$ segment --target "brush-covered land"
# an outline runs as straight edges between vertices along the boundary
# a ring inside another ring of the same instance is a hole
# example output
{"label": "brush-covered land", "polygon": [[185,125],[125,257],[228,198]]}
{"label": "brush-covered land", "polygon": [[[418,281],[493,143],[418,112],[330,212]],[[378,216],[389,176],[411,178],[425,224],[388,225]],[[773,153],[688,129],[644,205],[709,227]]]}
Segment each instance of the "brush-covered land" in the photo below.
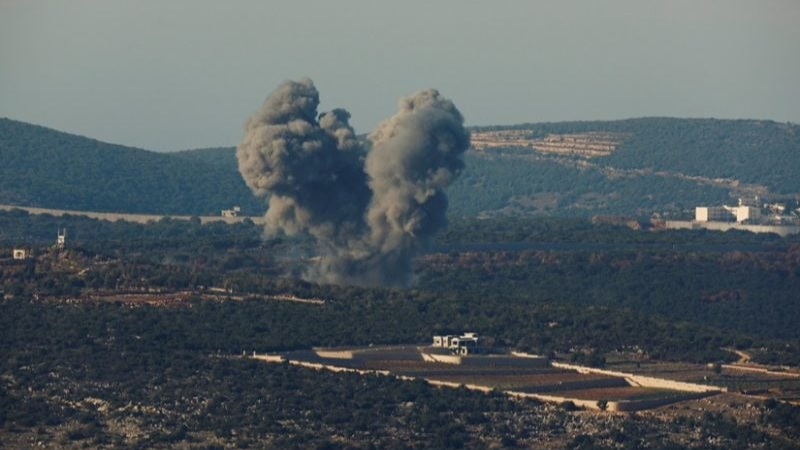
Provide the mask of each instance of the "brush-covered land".
{"label": "brush-covered land", "polygon": [[[461,177],[448,189],[451,216],[467,216],[509,214],[589,217],[598,214],[623,214],[646,218],[656,214],[668,217],[689,217],[695,206],[735,203],[738,196],[757,196],[787,203],[790,210],[796,209],[800,191],[800,128],[793,124],[748,120],[647,118],[605,122],[566,122],[473,128],[473,149],[466,154],[467,167]],[[218,215],[220,211],[238,204],[246,215],[262,215],[265,203],[252,196],[237,170],[234,148],[204,149],[165,154],[115,145],[7,119],[0,119],[0,204],[79,210],[143,213]]]}
{"label": "brush-covered land", "polygon": [[[74,216],[31,215],[19,210],[0,212],[0,444],[6,448],[400,448],[465,448],[678,449],[795,448],[800,436],[800,382],[774,374],[800,365],[800,303],[800,238],[752,233],[662,230],[649,217],[687,217],[696,205],[733,203],[738,195],[780,201],[791,215],[797,209],[800,139],[797,125],[770,122],[654,118],[607,122],[579,122],[475,128],[465,170],[450,190],[450,227],[416,263],[414,285],[406,289],[344,287],[303,282],[304,267],[317,250],[303,238],[264,237],[263,228],[248,220],[235,224],[165,219],[147,224],[102,221]],[[386,377],[330,373],[252,360],[245,355],[331,346],[429,343],[431,335],[477,331],[493,344],[586,366],[665,373],[691,373],[705,382],[730,388],[730,393],[638,414],[610,415],[459,389],[444,389]],[[164,214],[213,215],[238,204],[245,215],[263,215],[265,202],[252,196],[239,175],[233,147],[163,154],[109,144],[11,120],[0,119],[0,204],[81,210]],[[744,356],[777,372],[749,377],[723,367]],[[58,228],[69,230],[66,249],[52,248]],[[28,259],[11,259],[12,248],[30,251]]]}
{"label": "brush-covered land", "polygon": [[[166,220],[145,225],[70,217],[57,218],[14,211],[0,213],[0,251],[7,256],[13,246],[32,249],[32,259],[0,261],[2,377],[1,440],[7,446],[138,448],[506,448],[522,447],[557,448],[792,448],[800,437],[795,405],[727,395],[645,415],[605,415],[461,390],[437,389],[420,382],[406,382],[382,377],[327,373],[248,360],[240,355],[323,346],[427,343],[433,334],[474,331],[491,338],[496,344],[587,365],[607,367],[626,354],[638,361],[720,363],[738,359],[728,348],[748,352],[759,363],[799,365],[800,346],[795,329],[800,313],[795,294],[800,286],[800,240],[769,235],[675,231],[644,231],[579,219],[455,220],[433,250],[417,260],[417,280],[412,289],[371,289],[322,285],[300,281],[307,242],[283,238],[263,239],[261,229],[249,222],[233,225]],[[60,251],[50,248],[58,226],[70,229],[68,248]],[[710,380],[723,385],[731,381],[709,369]],[[775,390],[768,395],[797,395]],[[311,304],[285,299],[311,299]]]}

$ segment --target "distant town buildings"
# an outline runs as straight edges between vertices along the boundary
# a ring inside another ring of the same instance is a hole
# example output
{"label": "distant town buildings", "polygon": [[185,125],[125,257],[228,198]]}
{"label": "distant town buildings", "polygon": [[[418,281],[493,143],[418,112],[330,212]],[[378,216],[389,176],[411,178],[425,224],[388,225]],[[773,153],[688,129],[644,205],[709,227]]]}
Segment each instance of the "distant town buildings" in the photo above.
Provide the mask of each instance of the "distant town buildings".
{"label": "distant town buildings", "polygon": [[779,203],[766,203],[760,206],[758,197],[751,199],[740,198],[737,206],[728,206],[696,207],[695,217],[695,221],[700,222],[736,222],[742,224],[757,224],[761,225],[778,224],[796,220],[790,216],[782,216],[786,209],[786,205]]}
{"label": "distant town buildings", "polygon": [[758,223],[762,220],[761,209],[750,206],[739,206],[696,207],[695,220],[699,222],[719,221],[724,222],[751,223]]}
{"label": "distant town buildings", "polygon": [[16,260],[24,260],[29,258],[30,254],[28,250],[15,248],[12,253],[13,253],[13,259]]}
{"label": "distant town buildings", "polygon": [[779,203],[761,203],[758,197],[752,198],[740,198],[737,206],[699,206],[695,208],[695,217],[693,221],[667,221],[666,228],[671,229],[706,229],[724,231],[731,229],[743,230],[758,233],[774,233],[784,236],[791,234],[800,233],[800,222],[796,215],[785,215],[786,205]]}

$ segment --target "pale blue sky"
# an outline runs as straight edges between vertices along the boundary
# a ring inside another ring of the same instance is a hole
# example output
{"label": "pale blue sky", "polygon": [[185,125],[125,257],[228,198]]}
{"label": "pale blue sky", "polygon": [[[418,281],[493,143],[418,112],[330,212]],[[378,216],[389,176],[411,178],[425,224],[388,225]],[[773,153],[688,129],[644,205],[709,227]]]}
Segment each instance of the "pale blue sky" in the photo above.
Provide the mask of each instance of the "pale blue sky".
{"label": "pale blue sky", "polygon": [[351,111],[357,132],[366,132],[395,110],[398,98],[421,88],[434,87],[453,100],[471,125],[570,120],[611,119],[654,115],[688,117],[753,118],[800,122],[800,0],[562,1],[222,1],[88,1],[0,0],[0,116],[34,123],[107,141],[162,151],[236,144],[242,135],[242,124],[277,84],[286,79],[310,76],[321,92],[322,110],[341,106]]}

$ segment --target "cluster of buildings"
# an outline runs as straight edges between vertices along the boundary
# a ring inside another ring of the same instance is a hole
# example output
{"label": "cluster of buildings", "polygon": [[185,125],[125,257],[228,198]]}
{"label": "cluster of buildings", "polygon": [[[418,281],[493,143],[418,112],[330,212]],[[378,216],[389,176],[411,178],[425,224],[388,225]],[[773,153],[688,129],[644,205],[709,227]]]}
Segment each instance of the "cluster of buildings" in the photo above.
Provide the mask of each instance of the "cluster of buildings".
{"label": "cluster of buildings", "polygon": [[[25,260],[33,257],[32,251],[28,249],[19,247],[12,248],[12,256],[13,260]],[[59,228],[56,241],[54,248],[61,250],[66,247],[67,232],[66,228],[64,229]]]}
{"label": "cluster of buildings", "polygon": [[695,221],[700,222],[734,222],[742,224],[789,224],[798,222],[796,217],[786,214],[786,205],[778,203],[771,203],[760,204],[758,197],[751,199],[740,198],[737,206],[708,206],[696,207],[695,212]]}
{"label": "cluster of buildings", "polygon": [[460,336],[454,335],[441,335],[433,336],[432,346],[434,347],[447,349],[451,354],[458,355],[466,355],[486,352],[484,341],[475,333],[469,332]]}
{"label": "cluster of buildings", "polygon": [[695,208],[695,218],[691,221],[666,221],[666,229],[705,229],[723,231],[731,229],[743,230],[758,233],[774,233],[784,236],[800,233],[800,221],[797,216],[788,211],[786,205],[779,203],[762,203],[758,197],[748,199],[740,198],[737,206],[699,206]]}
{"label": "cluster of buildings", "polygon": [[241,208],[238,206],[234,206],[234,207],[230,209],[226,209],[221,211],[221,216],[224,217],[237,217],[239,216],[241,212]]}

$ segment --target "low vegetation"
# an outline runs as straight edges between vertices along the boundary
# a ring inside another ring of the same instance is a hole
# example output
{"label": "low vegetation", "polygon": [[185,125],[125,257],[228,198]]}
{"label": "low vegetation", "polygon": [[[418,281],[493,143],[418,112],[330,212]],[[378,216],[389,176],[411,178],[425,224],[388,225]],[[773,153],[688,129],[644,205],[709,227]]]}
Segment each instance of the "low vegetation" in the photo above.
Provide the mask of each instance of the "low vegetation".
{"label": "low vegetation", "polygon": [[[293,278],[304,259],[304,240],[262,239],[262,229],[249,222],[233,225],[166,220],[146,225],[102,222],[80,217],[33,216],[14,210],[0,213],[0,286],[6,300],[0,301],[0,368],[0,441],[10,447],[27,447],[40,441],[56,447],[165,448],[221,447],[292,448],[477,448],[545,445],[572,448],[652,447],[657,448],[745,448],[762,443],[771,448],[792,448],[796,433],[794,407],[779,403],[755,406],[748,420],[727,410],[717,415],[603,416],[460,390],[442,390],[387,378],[325,373],[240,359],[244,353],[332,346],[428,342],[431,335],[472,330],[494,338],[494,343],[596,366],[606,365],[606,355],[620,351],[651,359],[706,362],[733,361],[738,356],[722,348],[764,349],[774,362],[796,363],[800,352],[794,328],[799,308],[791,299],[798,286],[798,250],[796,240],[746,234],[638,231],[580,220],[456,221],[438,245],[478,245],[500,241],[561,244],[561,248],[512,250],[468,249],[425,255],[418,263],[418,281],[413,289],[367,289],[314,284]],[[180,291],[186,295],[168,304],[124,300],[120,293],[155,298]],[[67,250],[51,249],[57,227],[70,229]],[[325,303],[301,303],[263,299],[264,294],[319,299]],[[10,260],[11,248],[20,246],[33,250],[32,260]],[[763,315],[764,324],[750,324],[755,306],[780,313]],[[741,295],[718,295],[722,290],[739,291]]]}

